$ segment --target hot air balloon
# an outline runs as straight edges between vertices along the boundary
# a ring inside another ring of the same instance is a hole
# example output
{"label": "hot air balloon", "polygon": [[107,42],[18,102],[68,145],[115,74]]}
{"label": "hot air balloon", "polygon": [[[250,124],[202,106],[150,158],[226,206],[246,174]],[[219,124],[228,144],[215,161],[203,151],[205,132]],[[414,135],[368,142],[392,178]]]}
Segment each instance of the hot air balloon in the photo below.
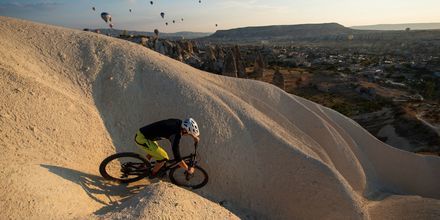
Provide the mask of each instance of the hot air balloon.
{"label": "hot air balloon", "polygon": [[94,7],[92,7],[92,10],[95,11],[97,9]]}
{"label": "hot air balloon", "polygon": [[129,9],[129,12],[132,12],[132,9]]}
{"label": "hot air balloon", "polygon": [[150,4],[153,5],[153,1],[150,1]]}
{"label": "hot air balloon", "polygon": [[182,17],[181,19],[182,23],[184,20]]}
{"label": "hot air balloon", "polygon": [[199,0],[199,3],[201,3],[201,0]]}
{"label": "hot air balloon", "polygon": [[106,12],[102,12],[101,14],[101,18],[107,23],[112,22],[112,19],[110,14]]}
{"label": "hot air balloon", "polygon": [[164,23],[167,25],[165,26],[168,26],[168,22]]}
{"label": "hot air balloon", "polygon": [[175,20],[171,21],[174,23],[175,23]]}
{"label": "hot air balloon", "polygon": [[215,24],[216,27],[218,27],[218,24]]}
{"label": "hot air balloon", "polygon": [[165,13],[163,12],[161,12],[160,15],[163,19],[165,15]]}
{"label": "hot air balloon", "polygon": [[154,29],[154,33],[157,37],[159,34],[159,30],[158,29]]}

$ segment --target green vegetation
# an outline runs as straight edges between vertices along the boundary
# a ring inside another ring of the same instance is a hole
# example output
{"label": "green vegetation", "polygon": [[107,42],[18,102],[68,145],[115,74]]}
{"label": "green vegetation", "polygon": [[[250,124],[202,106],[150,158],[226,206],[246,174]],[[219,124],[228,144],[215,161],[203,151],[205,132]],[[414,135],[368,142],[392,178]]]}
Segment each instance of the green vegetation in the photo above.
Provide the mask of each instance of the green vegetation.
{"label": "green vegetation", "polygon": [[433,81],[426,81],[425,84],[424,94],[426,98],[434,98],[436,94],[436,83]]}
{"label": "green vegetation", "polygon": [[316,91],[305,91],[297,92],[296,95],[298,95],[325,106],[335,110],[344,115],[351,117],[360,114],[368,113],[378,111],[385,107],[389,107],[393,105],[391,101],[384,98],[378,97],[374,99],[370,100],[358,97],[342,96],[339,94],[335,94],[323,93]]}

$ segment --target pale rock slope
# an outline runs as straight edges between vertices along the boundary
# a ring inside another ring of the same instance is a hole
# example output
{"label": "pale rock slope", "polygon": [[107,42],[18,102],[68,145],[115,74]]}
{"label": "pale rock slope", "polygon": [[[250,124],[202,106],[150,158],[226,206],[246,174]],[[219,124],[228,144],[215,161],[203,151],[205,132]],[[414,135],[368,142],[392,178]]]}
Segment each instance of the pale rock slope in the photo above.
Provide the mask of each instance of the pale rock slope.
{"label": "pale rock slope", "polygon": [[134,196],[124,203],[122,207],[118,209],[97,218],[101,220],[114,219],[191,219],[195,220],[198,219],[202,220],[211,219],[239,219],[238,217],[217,204],[195,194],[187,191],[170,183],[155,183],[148,186],[135,196]]}
{"label": "pale rock slope", "polygon": [[[79,218],[93,214],[116,217],[126,211],[119,207],[133,207],[133,193],[146,193],[145,205],[161,199],[154,191],[165,190],[158,187],[143,188],[145,184],[121,186],[104,182],[96,169],[103,158],[116,151],[137,151],[132,139],[135,131],[142,126],[160,119],[194,117],[200,124],[202,136],[200,146],[201,164],[210,174],[210,183],[196,193],[215,202],[227,202],[227,208],[241,217],[281,219],[400,219],[412,216],[422,219],[439,218],[440,161],[439,157],[416,155],[393,148],[377,140],[353,121],[332,110],[285,92],[268,84],[250,80],[223,77],[198,70],[135,44],[101,35],[8,18],[0,16],[0,148],[0,207],[5,218]],[[177,204],[183,198],[192,197],[197,201],[195,194],[179,194],[175,198]],[[191,150],[190,141],[186,138],[182,146],[184,153]],[[218,218],[235,218],[226,211],[218,211]],[[217,210],[215,203],[204,203],[208,209]],[[161,213],[152,212],[151,217],[160,217]],[[143,210],[134,208],[132,213],[126,215],[136,216],[135,210]]]}

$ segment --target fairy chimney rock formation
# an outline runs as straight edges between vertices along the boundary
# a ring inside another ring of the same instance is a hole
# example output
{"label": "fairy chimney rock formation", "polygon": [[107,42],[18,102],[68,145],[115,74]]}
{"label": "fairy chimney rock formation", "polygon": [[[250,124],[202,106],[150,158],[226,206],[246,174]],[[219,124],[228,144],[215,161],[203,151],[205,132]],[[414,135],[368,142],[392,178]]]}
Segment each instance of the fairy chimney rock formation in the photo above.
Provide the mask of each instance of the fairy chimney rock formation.
{"label": "fairy chimney rock formation", "polygon": [[256,58],[254,65],[254,69],[253,71],[255,75],[255,76],[259,77],[263,77],[264,70],[265,64],[264,66],[264,61],[262,56],[261,53],[258,52]]}
{"label": "fairy chimney rock formation", "polygon": [[154,43],[154,49],[155,51],[164,55],[166,55],[166,49],[162,41],[156,40]]}
{"label": "fairy chimney rock formation", "polygon": [[223,65],[223,61],[218,61],[216,57],[216,49],[212,46],[207,46],[204,54],[202,58],[203,62],[203,69],[206,71],[218,74],[220,74],[222,73]]}
{"label": "fairy chimney rock formation", "polygon": [[184,49],[182,50],[189,52],[187,53],[193,54],[194,52],[194,46],[192,42],[190,41],[180,41],[181,47]]}
{"label": "fairy chimney rock formation", "polygon": [[232,50],[228,50],[228,51],[225,58],[224,63],[222,75],[234,77],[237,77],[237,71],[236,60],[234,56],[234,54]]}
{"label": "fairy chimney rock formation", "polygon": [[215,48],[216,56],[217,59],[220,60],[224,60],[225,56],[225,53],[222,47],[217,45]]}
{"label": "fairy chimney rock formation", "polygon": [[273,84],[280,88],[284,90],[285,88],[285,80],[283,74],[278,70],[276,70],[273,76],[272,80],[272,84]]}
{"label": "fairy chimney rock formation", "polygon": [[245,66],[242,59],[239,47],[237,45],[233,48],[233,52],[235,57],[235,62],[237,70],[237,74],[239,76],[237,77],[244,78],[246,77],[246,73]]}

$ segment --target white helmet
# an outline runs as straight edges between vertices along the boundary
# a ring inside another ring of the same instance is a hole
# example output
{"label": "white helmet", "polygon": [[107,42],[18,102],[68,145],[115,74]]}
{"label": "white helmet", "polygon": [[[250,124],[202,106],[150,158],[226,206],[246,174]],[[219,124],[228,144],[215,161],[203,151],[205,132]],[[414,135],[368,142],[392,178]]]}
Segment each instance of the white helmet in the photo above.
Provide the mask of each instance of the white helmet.
{"label": "white helmet", "polygon": [[187,131],[188,133],[193,135],[197,137],[200,135],[199,129],[197,124],[195,120],[191,118],[187,118],[189,119],[186,119],[182,122],[181,127]]}

